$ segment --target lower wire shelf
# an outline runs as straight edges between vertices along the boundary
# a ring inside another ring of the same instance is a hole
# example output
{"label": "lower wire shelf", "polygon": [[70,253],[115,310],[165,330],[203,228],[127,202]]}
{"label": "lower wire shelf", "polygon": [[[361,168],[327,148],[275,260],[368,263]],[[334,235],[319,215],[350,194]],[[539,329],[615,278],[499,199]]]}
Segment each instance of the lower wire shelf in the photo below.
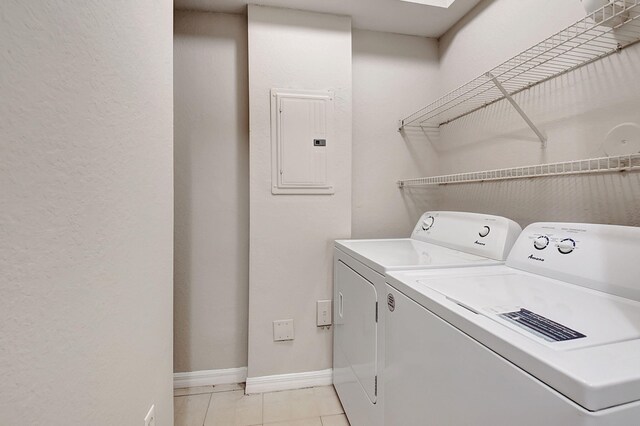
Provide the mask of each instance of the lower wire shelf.
{"label": "lower wire shelf", "polygon": [[630,171],[640,170],[640,153],[635,154],[587,159],[526,166],[446,175],[398,180],[399,188],[418,186],[454,184],[517,179],[566,175]]}

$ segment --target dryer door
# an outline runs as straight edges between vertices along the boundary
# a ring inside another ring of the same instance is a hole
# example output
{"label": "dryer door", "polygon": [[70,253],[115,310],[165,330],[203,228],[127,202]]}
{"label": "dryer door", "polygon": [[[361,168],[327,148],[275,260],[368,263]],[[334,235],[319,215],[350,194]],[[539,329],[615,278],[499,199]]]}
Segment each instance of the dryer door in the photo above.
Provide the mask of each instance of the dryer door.
{"label": "dryer door", "polygon": [[338,284],[337,317],[341,326],[336,328],[336,342],[341,346],[342,352],[354,375],[372,403],[376,403],[377,391],[376,375],[377,357],[377,295],[374,285],[342,262],[338,262],[336,275]]}

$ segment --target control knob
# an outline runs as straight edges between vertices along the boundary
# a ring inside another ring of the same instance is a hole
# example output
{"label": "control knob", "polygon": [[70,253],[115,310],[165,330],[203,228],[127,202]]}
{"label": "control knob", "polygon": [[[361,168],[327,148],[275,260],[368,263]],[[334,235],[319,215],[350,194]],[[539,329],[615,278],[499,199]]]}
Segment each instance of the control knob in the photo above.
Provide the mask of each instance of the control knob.
{"label": "control knob", "polygon": [[558,246],[558,251],[563,254],[568,254],[572,252],[575,248],[576,244],[574,240],[570,238],[565,238],[558,243],[557,248]]}
{"label": "control knob", "polygon": [[549,238],[546,236],[538,236],[534,241],[534,247],[538,250],[542,250],[546,248],[548,246],[549,242]]}
{"label": "control knob", "polygon": [[434,218],[433,216],[429,216],[425,218],[422,223],[422,229],[426,231],[430,229],[433,226],[434,222]]}
{"label": "control knob", "polygon": [[490,232],[490,228],[489,226],[485,226],[480,230],[479,235],[479,236],[483,238],[487,236]]}

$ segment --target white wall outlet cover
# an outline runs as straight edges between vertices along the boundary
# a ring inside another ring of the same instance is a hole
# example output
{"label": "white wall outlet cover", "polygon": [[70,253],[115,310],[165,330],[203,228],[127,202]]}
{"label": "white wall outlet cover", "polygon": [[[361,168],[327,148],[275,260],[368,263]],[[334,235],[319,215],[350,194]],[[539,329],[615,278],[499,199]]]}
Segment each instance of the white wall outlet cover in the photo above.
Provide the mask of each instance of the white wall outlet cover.
{"label": "white wall outlet cover", "polygon": [[156,424],[155,405],[152,405],[144,419],[144,425],[147,426],[156,426]]}
{"label": "white wall outlet cover", "polygon": [[332,324],[332,319],[331,308],[332,300],[318,300],[317,303],[317,326],[327,326]]}
{"label": "white wall outlet cover", "polygon": [[283,341],[294,340],[294,336],[293,319],[289,319],[285,320],[278,320],[273,322],[274,341]]}
{"label": "white wall outlet cover", "polygon": [[623,123],[614,127],[607,135],[603,144],[603,150],[607,156],[614,156],[635,154],[640,153],[640,125],[633,123]]}

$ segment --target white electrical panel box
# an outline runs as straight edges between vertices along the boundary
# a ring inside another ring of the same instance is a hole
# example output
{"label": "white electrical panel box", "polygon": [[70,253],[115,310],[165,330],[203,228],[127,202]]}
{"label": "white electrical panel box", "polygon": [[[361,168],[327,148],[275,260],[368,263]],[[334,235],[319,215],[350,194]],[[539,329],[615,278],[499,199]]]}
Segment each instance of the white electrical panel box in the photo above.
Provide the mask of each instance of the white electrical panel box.
{"label": "white electrical panel box", "polygon": [[272,194],[331,194],[335,192],[330,179],[330,162],[334,144],[333,133],[333,91],[306,90],[271,89],[271,132],[272,154]]}

